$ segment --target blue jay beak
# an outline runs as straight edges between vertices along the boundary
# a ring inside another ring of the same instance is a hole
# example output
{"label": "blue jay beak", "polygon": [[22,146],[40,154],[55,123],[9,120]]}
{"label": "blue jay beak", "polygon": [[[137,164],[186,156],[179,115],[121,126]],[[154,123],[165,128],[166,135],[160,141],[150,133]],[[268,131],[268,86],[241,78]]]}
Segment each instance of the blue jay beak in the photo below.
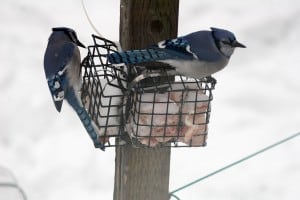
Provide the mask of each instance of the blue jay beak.
{"label": "blue jay beak", "polygon": [[235,40],[236,41],[232,42],[231,46],[234,47],[246,48],[246,46],[239,42]]}
{"label": "blue jay beak", "polygon": [[78,40],[77,40],[76,44],[81,47],[86,48],[85,45],[84,45]]}

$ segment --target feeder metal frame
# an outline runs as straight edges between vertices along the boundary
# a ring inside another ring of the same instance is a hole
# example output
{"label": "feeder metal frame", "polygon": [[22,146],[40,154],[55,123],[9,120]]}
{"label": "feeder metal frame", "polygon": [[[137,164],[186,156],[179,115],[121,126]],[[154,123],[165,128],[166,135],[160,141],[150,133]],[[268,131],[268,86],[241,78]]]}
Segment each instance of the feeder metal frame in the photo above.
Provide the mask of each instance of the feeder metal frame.
{"label": "feeder metal frame", "polygon": [[[92,34],[94,45],[88,46],[88,53],[82,62],[82,88],[81,95],[82,101],[90,116],[98,127],[101,133],[99,139],[104,143],[106,147],[118,146],[129,142],[135,147],[153,147],[153,138],[159,142],[155,146],[187,147],[192,146],[206,146],[207,128],[211,111],[212,91],[215,87],[216,81],[213,77],[207,77],[199,80],[179,75],[172,67],[148,67],[150,66],[120,65],[114,66],[107,60],[107,55],[118,51],[117,46],[114,42]],[[202,130],[199,135],[203,136],[203,142],[197,145],[193,145],[192,139],[184,144],[181,142],[185,139],[182,132],[188,126],[183,123],[192,116],[192,125]],[[172,95],[177,95],[178,99],[171,100]],[[201,104],[206,106],[204,110],[198,108]],[[175,104],[178,111],[170,110]],[[144,107],[153,107],[145,112]],[[173,123],[172,118],[176,119],[178,123]],[[114,141],[110,141],[110,138],[119,138]],[[162,120],[158,123],[156,119],[164,119]],[[141,122],[144,118],[148,122]],[[150,133],[145,135],[146,129]],[[188,105],[190,110],[185,110]],[[157,132],[163,133],[157,136]],[[162,109],[164,112],[157,112]],[[140,135],[143,130],[144,135]],[[203,99],[204,95],[208,98]],[[112,90],[118,92],[109,92]],[[192,112],[190,111],[192,106],[193,108]],[[204,121],[200,119],[204,117]]]}

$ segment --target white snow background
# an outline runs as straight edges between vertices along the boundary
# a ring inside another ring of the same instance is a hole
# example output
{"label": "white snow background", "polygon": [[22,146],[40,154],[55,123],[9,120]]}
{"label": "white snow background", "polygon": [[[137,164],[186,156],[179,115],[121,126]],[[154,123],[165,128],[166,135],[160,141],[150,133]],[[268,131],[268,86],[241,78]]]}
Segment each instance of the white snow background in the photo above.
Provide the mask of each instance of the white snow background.
{"label": "white snow background", "polygon": [[[78,118],[66,102],[61,113],[57,113],[50,97],[43,69],[43,56],[52,27],[65,26],[75,28],[79,38],[86,45],[93,44],[90,36],[93,32],[83,12],[80,1],[64,0],[41,1],[35,0],[2,0],[0,11],[0,87],[1,91],[0,108],[0,165],[10,169],[16,176],[19,184],[25,191],[29,200],[62,200],[66,199],[79,200],[109,200],[113,198],[114,167],[115,152],[113,148],[108,148],[105,152],[95,149]],[[207,147],[202,148],[172,148],[170,183],[170,191],[253,152],[290,135],[300,131],[300,61],[299,46],[300,24],[300,0],[251,0],[244,1],[190,0],[180,2],[179,36],[198,30],[207,29],[212,26],[228,29],[235,33],[238,40],[248,46],[246,49],[237,49],[226,69],[215,75],[218,81],[214,95]],[[255,199],[290,200],[299,198],[300,167],[299,150],[300,137],[291,141],[182,191],[175,194],[184,200]],[[85,0],[87,9],[95,25],[102,34],[109,39],[118,40],[119,12],[119,0]],[[7,200],[2,192],[2,200]],[[87,52],[83,49],[82,56]]]}

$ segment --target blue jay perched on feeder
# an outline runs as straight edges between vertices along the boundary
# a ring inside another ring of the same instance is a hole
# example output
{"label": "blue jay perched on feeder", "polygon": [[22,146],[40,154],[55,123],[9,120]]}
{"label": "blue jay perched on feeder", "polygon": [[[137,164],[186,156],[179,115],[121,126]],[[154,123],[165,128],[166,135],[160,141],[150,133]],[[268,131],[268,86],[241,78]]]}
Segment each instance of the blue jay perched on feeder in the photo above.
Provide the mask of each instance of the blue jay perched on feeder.
{"label": "blue jay perched on feeder", "polygon": [[227,64],[236,47],[246,48],[246,46],[238,42],[232,32],[223,29],[215,28],[211,28],[211,31],[198,31],[175,39],[162,41],[155,45],[149,47],[149,48],[141,50],[136,50],[111,53],[108,57],[109,62],[113,64],[137,64],[151,62],[159,62],[168,64],[174,67],[179,74],[193,78],[200,79],[209,76],[214,73],[223,69]]}
{"label": "blue jay perched on feeder", "polygon": [[97,134],[98,130],[96,126],[89,116],[87,112],[83,106],[80,98],[81,80],[81,75],[80,62],[81,64],[80,52],[78,46],[85,48],[85,47],[78,39],[75,31],[69,28],[63,27],[59,27],[57,28],[53,28],[49,39],[47,48],[44,57],[44,67],[45,73],[48,83],[49,88],[52,96],[53,101],[58,112],[62,111],[61,110],[62,104],[64,99],[68,100],[67,101],[76,112],[85,128],[88,133],[92,139],[96,148],[100,148],[104,151],[104,145],[100,142]]}

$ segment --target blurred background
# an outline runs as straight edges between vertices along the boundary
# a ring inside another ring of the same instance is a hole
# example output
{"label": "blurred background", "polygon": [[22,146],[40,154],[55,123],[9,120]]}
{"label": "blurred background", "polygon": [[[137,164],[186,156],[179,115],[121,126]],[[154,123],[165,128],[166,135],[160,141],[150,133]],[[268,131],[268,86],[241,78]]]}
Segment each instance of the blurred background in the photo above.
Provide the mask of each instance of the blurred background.
{"label": "blurred background", "polygon": [[[92,44],[91,34],[94,33],[85,16],[80,1],[66,0],[41,1],[35,0],[2,0],[0,11],[0,88],[1,92],[0,107],[0,165],[11,170],[26,193],[29,200],[63,200],[67,198],[74,200],[84,199],[93,200],[105,199],[109,200],[113,198],[113,191],[115,148],[109,148],[104,152],[95,149],[79,120],[70,107],[65,102],[61,114],[57,113],[50,96],[43,69],[43,56],[52,27],[63,26],[71,27],[76,30],[79,38],[86,45]],[[207,29],[212,26],[227,29],[235,33],[238,40],[248,48],[236,50],[227,68],[215,75],[218,82],[214,94],[207,146],[203,148],[172,148],[170,183],[170,191],[206,174],[283,138],[300,131],[300,64],[299,48],[300,22],[300,1],[296,0],[248,0],[244,1],[232,0],[225,1],[209,0],[180,1],[179,36],[195,31]],[[236,200],[265,199],[299,199],[300,162],[299,157],[300,137],[287,143],[176,194],[182,199],[196,200],[201,199],[211,200],[220,199]],[[84,0],[90,17],[97,28],[107,39],[118,41],[119,15],[119,0]],[[87,54],[86,50],[82,50],[82,55]]]}

